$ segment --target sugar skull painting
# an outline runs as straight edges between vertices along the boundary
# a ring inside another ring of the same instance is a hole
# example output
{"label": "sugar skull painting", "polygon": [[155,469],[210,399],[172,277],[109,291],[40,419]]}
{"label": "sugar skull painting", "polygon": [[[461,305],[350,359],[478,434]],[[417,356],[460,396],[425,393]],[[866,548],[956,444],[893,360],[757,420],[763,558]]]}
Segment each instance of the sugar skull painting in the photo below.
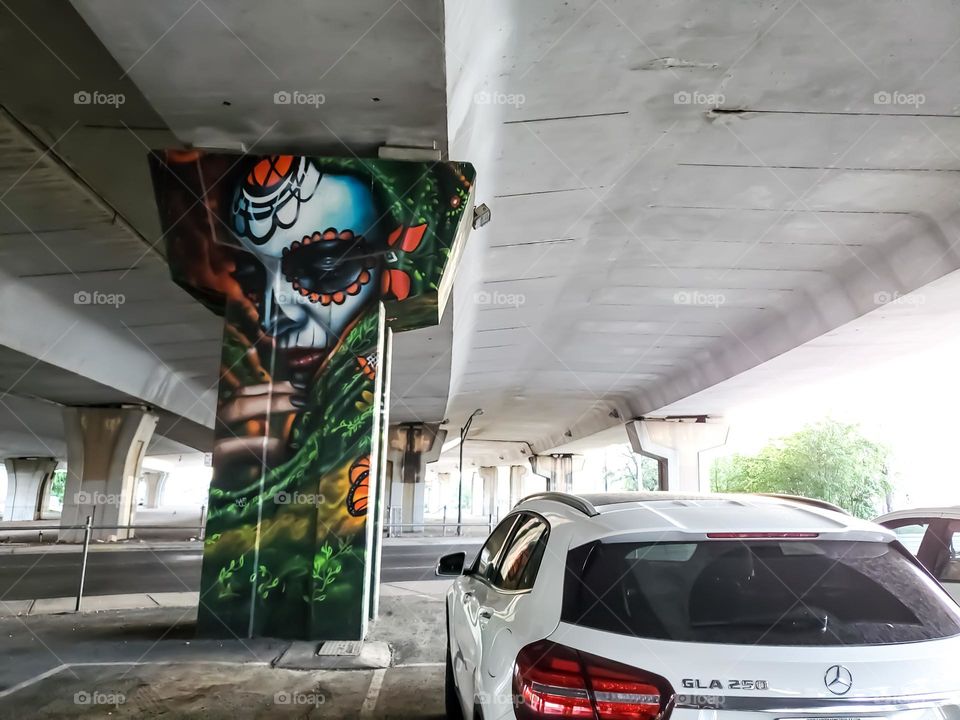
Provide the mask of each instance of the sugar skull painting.
{"label": "sugar skull painting", "polygon": [[263,636],[309,639],[360,639],[364,634],[372,578],[370,561],[378,487],[378,458],[387,418],[383,380],[390,359],[383,346],[388,332],[437,324],[468,228],[474,174],[471,165],[317,158],[286,155],[252,157],[173,150],[150,158],[172,278],[224,319],[215,442],[198,620],[199,633],[206,636]]}

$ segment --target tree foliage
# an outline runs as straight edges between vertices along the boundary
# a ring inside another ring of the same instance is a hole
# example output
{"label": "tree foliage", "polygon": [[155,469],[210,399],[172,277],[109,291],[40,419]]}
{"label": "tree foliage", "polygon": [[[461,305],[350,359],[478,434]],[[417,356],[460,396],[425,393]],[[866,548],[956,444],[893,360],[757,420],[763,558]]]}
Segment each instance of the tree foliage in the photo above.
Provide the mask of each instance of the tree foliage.
{"label": "tree foliage", "polygon": [[659,473],[656,461],[633,452],[629,446],[625,445],[620,447],[614,453],[608,453],[605,460],[604,479],[604,488],[608,491],[630,491],[645,490],[650,491],[659,489]]}
{"label": "tree foliage", "polygon": [[734,455],[716,462],[712,470],[712,488],[718,492],[782,493],[820,499],[836,504],[858,517],[871,519],[882,511],[884,498],[892,490],[887,474],[889,450],[884,446],[873,442],[861,434],[857,426],[830,420],[825,420],[806,427],[794,434],[771,443],[754,456]]}

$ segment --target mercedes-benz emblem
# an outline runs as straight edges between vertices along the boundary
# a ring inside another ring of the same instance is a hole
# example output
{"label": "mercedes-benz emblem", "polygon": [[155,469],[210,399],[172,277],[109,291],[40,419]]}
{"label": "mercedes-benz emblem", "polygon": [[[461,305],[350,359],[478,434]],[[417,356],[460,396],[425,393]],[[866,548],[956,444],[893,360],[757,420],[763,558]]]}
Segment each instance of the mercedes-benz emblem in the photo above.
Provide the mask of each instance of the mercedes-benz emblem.
{"label": "mercedes-benz emblem", "polygon": [[852,687],[853,681],[851,672],[846,667],[839,665],[834,665],[827,670],[824,677],[824,681],[826,686],[829,691],[836,695],[845,695]]}

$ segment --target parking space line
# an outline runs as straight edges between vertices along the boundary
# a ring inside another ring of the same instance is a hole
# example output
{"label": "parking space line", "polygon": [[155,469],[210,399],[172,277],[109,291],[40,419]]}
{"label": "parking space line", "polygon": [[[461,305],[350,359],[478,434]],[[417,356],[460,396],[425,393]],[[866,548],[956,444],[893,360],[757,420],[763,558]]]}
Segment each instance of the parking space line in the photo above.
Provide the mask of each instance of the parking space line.
{"label": "parking space line", "polygon": [[14,685],[4,690],[0,691],[0,698],[6,697],[49,677],[53,676],[68,668],[68,664],[61,664],[35,676]]}
{"label": "parking space line", "polygon": [[374,670],[366,697],[361,708],[360,715],[361,718],[367,718],[372,717],[382,688],[384,678],[387,670],[384,668]]}

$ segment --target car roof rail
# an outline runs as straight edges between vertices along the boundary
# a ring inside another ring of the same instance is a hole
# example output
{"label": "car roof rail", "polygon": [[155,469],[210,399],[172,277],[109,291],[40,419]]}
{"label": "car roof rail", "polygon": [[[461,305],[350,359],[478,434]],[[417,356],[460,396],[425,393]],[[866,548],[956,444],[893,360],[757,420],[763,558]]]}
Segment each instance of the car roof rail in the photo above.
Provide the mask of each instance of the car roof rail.
{"label": "car roof rail", "polygon": [[824,500],[788,494],[776,493],[755,493],[755,495],[777,499],[785,500],[807,505],[821,509],[837,512],[846,515],[851,515],[848,511],[839,506]]}
{"label": "car roof rail", "polygon": [[575,495],[559,492],[540,492],[528,496],[521,499],[515,507],[519,507],[522,504],[528,501],[541,500],[546,500],[558,502],[566,505],[590,517],[600,514],[593,505],[585,499]]}

